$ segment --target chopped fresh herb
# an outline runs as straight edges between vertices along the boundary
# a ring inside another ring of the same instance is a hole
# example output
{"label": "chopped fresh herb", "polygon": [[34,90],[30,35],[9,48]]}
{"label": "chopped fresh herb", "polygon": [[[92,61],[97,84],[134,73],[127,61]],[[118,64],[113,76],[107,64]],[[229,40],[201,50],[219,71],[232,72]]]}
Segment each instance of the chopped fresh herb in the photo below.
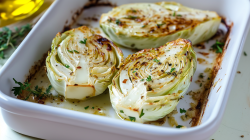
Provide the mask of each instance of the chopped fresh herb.
{"label": "chopped fresh herb", "polygon": [[161,23],[163,24],[157,24],[158,29],[159,28],[166,23]]}
{"label": "chopped fresh herb", "polygon": [[224,43],[222,42],[216,41],[216,43],[212,45],[212,49],[216,51],[216,53],[222,53],[223,51],[223,49],[222,49],[224,45]]}
{"label": "chopped fresh herb", "polygon": [[66,64],[64,66],[67,68],[71,67],[70,66]]}
{"label": "chopped fresh herb", "polygon": [[178,17],[181,17],[183,15],[177,14]]}
{"label": "chopped fresh herb", "polygon": [[186,113],[186,110],[183,108],[182,110],[180,107],[180,113]]}
{"label": "chopped fresh herb", "polygon": [[43,93],[48,95],[50,93],[52,86],[53,85],[49,85],[48,88],[47,88],[45,93]]}
{"label": "chopped fresh herb", "polygon": [[116,19],[116,23],[117,25],[121,25],[121,21],[118,19]]}
{"label": "chopped fresh herb", "polygon": [[177,15],[176,14],[174,10],[173,16]]}
{"label": "chopped fresh herb", "polygon": [[171,73],[175,70],[175,68],[171,68],[170,74]]}
{"label": "chopped fresh herb", "polygon": [[124,113],[124,111],[122,110],[120,110],[120,113]]}
{"label": "chopped fresh herb", "polygon": [[146,113],[143,113],[143,108],[139,117],[140,118]]}
{"label": "chopped fresh herb", "polygon": [[200,72],[199,78],[203,78],[204,77],[202,72],[201,74]]}
{"label": "chopped fresh herb", "polygon": [[146,25],[144,25],[140,28],[142,28],[146,27]]}
{"label": "chopped fresh herb", "polygon": [[84,39],[84,41],[81,40],[80,43],[82,44],[86,44],[87,39],[88,38]]}
{"label": "chopped fresh herb", "polygon": [[247,54],[244,50],[244,55],[247,56]]}
{"label": "chopped fresh herb", "polygon": [[135,123],[136,118],[134,117],[129,116],[130,121],[134,121]]}
{"label": "chopped fresh herb", "polygon": [[216,44],[222,46],[225,44],[222,42],[220,42],[216,40]]}
{"label": "chopped fresh herb", "polygon": [[207,79],[208,80],[210,80],[209,76]]}
{"label": "chopped fresh herb", "polygon": [[4,54],[4,50],[9,49],[7,48],[11,47],[15,49],[17,44],[17,40],[22,40],[24,35],[26,35],[31,29],[31,28],[30,24],[26,24],[28,25],[25,25],[19,28],[17,28],[16,26],[15,31],[13,31],[6,27],[3,27],[1,32],[0,33],[0,57],[1,59],[5,59]]}
{"label": "chopped fresh herb", "polygon": [[153,102],[155,103],[160,101],[161,100],[157,100],[155,101]]}
{"label": "chopped fresh herb", "polygon": [[67,50],[68,52],[73,53],[73,51],[69,50]]}
{"label": "chopped fresh herb", "polygon": [[30,87],[30,83],[29,85],[28,81],[23,83],[19,82],[17,82],[14,78],[12,79],[16,82],[15,83],[19,85],[19,87],[13,87],[11,91],[14,91],[14,95],[17,96],[21,94],[22,94],[23,91],[28,91],[29,93],[24,100],[27,100],[30,96],[31,94],[39,98],[40,99],[42,99],[44,97],[49,97],[50,95],[49,93],[52,87],[51,85],[49,86],[48,87],[44,93],[42,92],[42,88],[40,88],[37,86],[35,86],[35,90],[32,90]]}
{"label": "chopped fresh herb", "polygon": [[91,108],[94,109],[94,107]]}
{"label": "chopped fresh herb", "polygon": [[134,74],[136,71],[133,71]]}
{"label": "chopped fresh herb", "polygon": [[150,74],[146,79],[146,81],[149,81],[147,82],[152,81]]}
{"label": "chopped fresh herb", "polygon": [[141,79],[141,81],[144,81],[144,79]]}
{"label": "chopped fresh herb", "polygon": [[154,59],[153,60],[153,61],[159,63],[161,61],[156,59],[156,58]]}
{"label": "chopped fresh herb", "polygon": [[139,17],[137,16],[128,15],[130,16],[126,17],[126,19],[137,19]]}
{"label": "chopped fresh herb", "polygon": [[76,50],[72,50],[76,53],[80,53]]}
{"label": "chopped fresh herb", "polygon": [[106,20],[109,22],[113,21],[109,18],[109,19]]}
{"label": "chopped fresh herb", "polygon": [[176,126],[176,128],[180,128],[184,126],[181,125],[177,125],[179,126]]}
{"label": "chopped fresh herb", "polygon": [[90,106],[85,106],[87,107],[84,107],[86,111],[89,107]]}
{"label": "chopped fresh herb", "polygon": [[217,45],[217,48],[216,53],[222,53],[222,49]]}
{"label": "chopped fresh herb", "polygon": [[202,83],[200,83],[200,87],[202,87]]}

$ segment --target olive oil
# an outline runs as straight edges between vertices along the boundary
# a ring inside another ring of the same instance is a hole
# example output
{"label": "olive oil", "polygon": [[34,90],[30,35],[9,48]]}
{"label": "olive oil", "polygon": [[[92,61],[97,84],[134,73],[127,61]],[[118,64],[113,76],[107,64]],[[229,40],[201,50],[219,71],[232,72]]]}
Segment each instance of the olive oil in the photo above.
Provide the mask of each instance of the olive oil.
{"label": "olive oil", "polygon": [[0,0],[0,27],[1,25],[2,27],[1,22],[12,21],[13,24],[13,21],[18,21],[28,17],[38,10],[43,4],[44,2],[44,0]]}

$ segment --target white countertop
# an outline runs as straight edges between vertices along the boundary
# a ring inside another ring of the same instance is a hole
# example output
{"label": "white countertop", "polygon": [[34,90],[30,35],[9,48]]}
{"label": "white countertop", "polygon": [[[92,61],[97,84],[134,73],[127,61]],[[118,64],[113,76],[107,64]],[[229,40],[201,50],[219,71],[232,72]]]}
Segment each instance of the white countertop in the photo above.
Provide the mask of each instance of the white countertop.
{"label": "white countertop", "polygon": [[[231,92],[228,101],[227,105],[222,122],[219,128],[215,134],[210,137],[210,140],[214,139],[215,140],[241,140],[243,139],[250,140],[250,120],[249,122],[250,116],[250,63],[249,65],[250,59],[250,31],[249,31],[244,48],[244,51],[249,55],[245,56],[242,52],[242,55],[237,70],[241,72],[242,73],[236,73],[236,74]],[[12,130],[7,126],[2,117],[1,112],[0,113],[0,140],[36,140],[38,139],[34,138],[20,134]],[[245,137],[240,137],[243,135]]]}

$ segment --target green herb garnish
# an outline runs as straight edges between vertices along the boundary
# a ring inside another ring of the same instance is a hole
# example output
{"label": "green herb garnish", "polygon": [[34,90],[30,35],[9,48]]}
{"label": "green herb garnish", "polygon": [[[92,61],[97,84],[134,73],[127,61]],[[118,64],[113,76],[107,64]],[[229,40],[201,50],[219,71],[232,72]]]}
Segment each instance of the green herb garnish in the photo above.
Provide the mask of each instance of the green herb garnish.
{"label": "green herb garnish", "polygon": [[82,44],[86,44],[87,38],[82,41],[81,39],[80,43]]}
{"label": "green herb garnish", "polygon": [[30,86],[31,85],[27,82],[24,82],[24,84],[20,83],[22,82],[17,82],[14,78],[12,79],[16,82],[15,83],[19,85],[21,87],[12,87],[14,88],[10,91],[14,91],[14,95],[16,96],[21,94],[23,90],[30,89],[29,85]]}
{"label": "green herb garnish", "polygon": [[67,50],[68,52],[73,53],[73,51],[69,50]]}
{"label": "green herb garnish", "polygon": [[223,50],[218,46],[217,47],[216,53],[222,53]]}
{"label": "green herb garnish", "polygon": [[66,64],[64,66],[67,68],[71,67],[70,66]]}
{"label": "green herb garnish", "polygon": [[202,83],[200,83],[200,87],[202,87]]}
{"label": "green herb garnish", "polygon": [[121,25],[121,21],[118,19],[116,19],[116,23],[117,25]]}
{"label": "green herb garnish", "polygon": [[30,83],[29,85],[28,81],[23,83],[19,82],[17,82],[14,78],[12,79],[16,82],[15,83],[19,85],[19,87],[13,87],[11,91],[14,91],[14,95],[16,96],[20,95],[23,91],[28,91],[29,93],[24,100],[26,100],[31,96],[29,95],[33,95],[35,96],[39,98],[37,99],[42,99],[44,97],[49,97],[50,95],[50,91],[52,87],[51,85],[49,86],[48,87],[45,92],[42,92],[42,88],[40,88],[37,86],[35,86],[35,90],[32,90],[30,87]]}
{"label": "green herb garnish", "polygon": [[124,111],[122,110],[120,110],[120,113],[124,113]]}
{"label": "green herb garnish", "polygon": [[180,107],[180,113],[186,113],[186,110],[183,108],[182,110]]}
{"label": "green herb garnish", "polygon": [[201,74],[200,72],[199,78],[203,78],[204,77],[202,72]]}
{"label": "green herb garnish", "polygon": [[45,93],[44,94],[48,95],[52,88],[52,85],[49,85],[48,88],[47,88]]}
{"label": "green herb garnish", "polygon": [[134,117],[129,116],[130,121],[134,121],[135,123],[136,118]]}
{"label": "green herb garnish", "polygon": [[142,28],[146,27],[146,25],[144,25],[140,28]]}
{"label": "green herb garnish", "polygon": [[84,107],[86,111],[89,107],[90,106],[85,106],[87,107]]}
{"label": "green herb garnish", "polygon": [[91,108],[94,109],[94,107]]}
{"label": "green herb garnish", "polygon": [[[77,50],[67,50],[68,52],[73,53],[74,51],[75,53],[80,53]],[[86,40],[85,43],[82,43],[82,44],[86,44]],[[80,42],[81,43],[81,41]],[[83,41],[82,42],[83,42]]]}
{"label": "green herb garnish", "polygon": [[179,126],[176,126],[176,128],[180,128],[184,126],[181,125],[177,125]]}
{"label": "green herb garnish", "polygon": [[176,68],[171,68],[170,73],[172,73],[175,69]]}
{"label": "green herb garnish", "polygon": [[158,29],[159,28],[166,23],[161,23],[163,24],[157,24]]}
{"label": "green herb garnish", "polygon": [[146,79],[146,81],[149,81],[147,82],[152,81],[150,74]]}
{"label": "green herb garnish", "polygon": [[178,17],[181,17],[183,15],[177,14]]}
{"label": "green herb garnish", "polygon": [[244,50],[244,55],[247,56],[247,54]]}
{"label": "green herb garnish", "polygon": [[144,115],[143,110],[143,108],[139,117],[140,118]]}
{"label": "green herb garnish", "polygon": [[155,103],[160,101],[161,100],[157,100],[155,101],[153,102]]}
{"label": "green herb garnish", "polygon": [[15,48],[16,50],[15,45],[17,45],[17,41],[20,40],[22,40],[25,34],[26,35],[31,29],[31,25],[29,24],[26,25],[19,28],[17,28],[16,26],[15,31],[10,30],[9,28],[5,27],[2,28],[2,31],[0,31],[0,57],[1,59],[5,59],[4,54],[4,52],[2,52],[10,47],[14,48],[14,50]]}
{"label": "green herb garnish", "polygon": [[174,15],[176,14],[174,10],[173,16],[176,16]]}
{"label": "green herb garnish", "polygon": [[144,81],[144,79],[141,79],[141,81]]}
{"label": "green herb garnish", "polygon": [[212,49],[216,51],[216,53],[222,53],[223,51],[223,49],[222,49],[224,45],[224,43],[222,42],[216,41],[216,43],[212,45]]}
{"label": "green herb garnish", "polygon": [[155,62],[158,63],[161,61],[156,59],[156,58],[152,60]]}
{"label": "green herb garnish", "polygon": [[131,72],[133,73],[137,72],[135,71]]}
{"label": "green herb garnish", "polygon": [[76,50],[72,50],[76,53],[80,53]]}

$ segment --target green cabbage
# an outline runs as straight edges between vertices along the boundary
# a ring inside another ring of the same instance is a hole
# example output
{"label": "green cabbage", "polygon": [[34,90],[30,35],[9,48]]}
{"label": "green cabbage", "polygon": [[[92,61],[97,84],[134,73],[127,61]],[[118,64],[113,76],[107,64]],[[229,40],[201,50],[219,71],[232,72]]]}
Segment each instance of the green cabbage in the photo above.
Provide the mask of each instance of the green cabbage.
{"label": "green cabbage", "polygon": [[142,50],[127,57],[123,65],[114,77],[110,86],[109,85],[111,103],[116,112],[124,119],[129,119],[132,121],[141,122],[154,121],[162,118],[174,110],[178,103],[180,98],[187,90],[192,80],[192,77],[196,69],[197,62],[196,58],[196,54],[193,49],[190,41],[185,39],[180,39],[166,43],[163,47]]}
{"label": "green cabbage", "polygon": [[160,2],[158,3],[140,3],[128,4],[120,6],[115,8],[111,11],[105,14],[103,14],[100,20],[100,27],[109,38],[114,42],[125,47],[141,49],[154,48],[158,47],[164,44],[169,41],[175,40],[179,38],[189,39],[194,45],[204,41],[212,37],[216,32],[219,26],[221,19],[216,12],[206,11],[199,10],[186,7],[178,3],[172,2]]}
{"label": "green cabbage", "polygon": [[114,45],[111,41],[101,36],[96,34],[90,29],[87,27],[83,26],[78,28],[67,31],[62,34],[58,33],[52,42],[51,51],[48,55],[46,61],[47,75],[52,85],[57,92],[62,95],[67,99],[76,99],[83,100],[90,97],[98,95],[102,93],[106,90],[117,70],[121,66],[123,58],[123,55],[120,49]]}

